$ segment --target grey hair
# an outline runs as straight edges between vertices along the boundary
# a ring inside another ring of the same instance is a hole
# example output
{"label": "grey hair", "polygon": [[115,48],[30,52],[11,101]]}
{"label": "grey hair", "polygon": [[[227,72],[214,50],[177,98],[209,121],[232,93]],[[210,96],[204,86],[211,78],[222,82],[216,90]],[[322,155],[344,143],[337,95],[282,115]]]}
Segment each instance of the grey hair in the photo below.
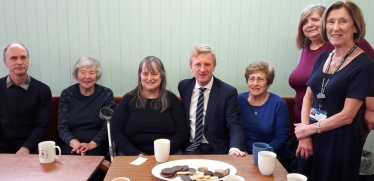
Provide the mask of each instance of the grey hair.
{"label": "grey hair", "polygon": [[156,71],[154,68],[154,65],[159,73],[160,73],[161,81],[159,89],[159,93],[158,97],[151,102],[151,108],[158,110],[161,112],[165,111],[170,105],[170,103],[166,87],[166,73],[163,64],[160,59],[154,56],[147,56],[140,62],[138,70],[138,83],[137,87],[127,94],[135,95],[135,97],[131,100],[136,102],[136,108],[140,109],[144,109],[146,105],[147,100],[142,94],[142,90],[143,88],[141,82],[141,73],[143,69],[143,65],[150,71]]}
{"label": "grey hair", "polygon": [[75,80],[76,79],[77,79],[78,74],[78,70],[83,67],[95,67],[96,73],[96,80],[99,80],[101,78],[103,71],[102,73],[102,68],[99,61],[91,57],[87,56],[83,56],[79,58],[75,65],[74,65],[72,74]]}
{"label": "grey hair", "polygon": [[27,58],[29,58],[29,52],[27,48],[25,47],[26,46],[21,43],[10,43],[6,45],[3,50],[3,58],[5,59],[6,58],[5,55],[6,52],[10,46],[16,44],[20,45],[24,48],[26,49],[27,53]]}

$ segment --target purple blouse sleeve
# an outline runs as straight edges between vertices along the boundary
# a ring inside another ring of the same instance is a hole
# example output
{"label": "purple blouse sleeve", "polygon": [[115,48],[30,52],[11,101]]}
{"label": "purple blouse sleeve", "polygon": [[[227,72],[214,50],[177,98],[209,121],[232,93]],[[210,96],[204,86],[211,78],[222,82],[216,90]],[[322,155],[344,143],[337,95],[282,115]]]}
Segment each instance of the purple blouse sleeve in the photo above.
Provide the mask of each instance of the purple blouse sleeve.
{"label": "purple blouse sleeve", "polygon": [[374,50],[367,40],[365,39],[364,39],[356,44],[358,45],[358,46],[369,55],[372,60],[374,60]]}

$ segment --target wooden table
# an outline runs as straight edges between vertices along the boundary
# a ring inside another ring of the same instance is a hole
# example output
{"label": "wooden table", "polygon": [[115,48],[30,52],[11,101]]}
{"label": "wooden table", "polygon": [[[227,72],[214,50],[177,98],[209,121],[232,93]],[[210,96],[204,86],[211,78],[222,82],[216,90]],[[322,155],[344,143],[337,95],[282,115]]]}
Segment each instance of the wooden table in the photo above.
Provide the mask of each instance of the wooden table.
{"label": "wooden table", "polygon": [[[236,174],[241,176],[247,180],[254,181],[285,181],[288,173],[280,163],[281,162],[277,161],[275,170],[273,174],[269,176],[265,176],[260,173],[258,166],[254,164],[252,155],[248,155],[245,157],[238,157],[227,155],[171,155],[168,161],[184,159],[204,159],[215,160],[228,163],[234,166],[237,170]],[[119,177],[127,177],[131,179],[131,181],[159,181],[161,180],[152,175],[151,170],[158,164],[153,156],[144,156],[149,159],[142,164],[138,166],[130,164],[133,161],[139,157],[135,156],[116,156],[111,164],[104,181],[110,181],[114,178]]]}
{"label": "wooden table", "polygon": [[84,156],[62,155],[57,161],[50,163],[40,163],[39,158],[37,154],[22,155],[10,154],[0,154],[0,181],[6,180],[29,181],[67,181],[65,180],[74,181],[83,181],[88,180],[97,169],[104,158],[103,156]]}

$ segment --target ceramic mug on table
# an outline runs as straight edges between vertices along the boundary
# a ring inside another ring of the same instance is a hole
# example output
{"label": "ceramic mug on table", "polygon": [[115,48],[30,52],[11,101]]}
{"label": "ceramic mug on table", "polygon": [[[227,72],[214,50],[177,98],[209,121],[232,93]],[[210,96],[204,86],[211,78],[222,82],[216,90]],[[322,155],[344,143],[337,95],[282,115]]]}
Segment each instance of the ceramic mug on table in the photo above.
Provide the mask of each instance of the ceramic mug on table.
{"label": "ceramic mug on table", "polygon": [[274,152],[268,151],[261,151],[259,152],[258,153],[258,166],[261,173],[261,174],[266,175],[270,175],[274,172],[276,160],[276,156],[277,156]]}
{"label": "ceramic mug on table", "polygon": [[154,154],[157,162],[166,162],[168,159],[170,152],[170,140],[166,139],[158,139],[154,141]]}
{"label": "ceramic mug on table", "polygon": [[[54,141],[43,141],[38,144],[39,156],[39,161],[42,163],[49,163],[53,162],[58,159],[61,155],[61,150],[59,146],[56,146]],[[59,151],[59,155],[57,157],[56,152],[56,147]]]}
{"label": "ceramic mug on table", "polygon": [[254,163],[256,165],[258,165],[258,152],[263,151],[273,151],[273,148],[268,145],[268,144],[260,142],[256,142],[258,143],[254,143],[252,147],[252,151]]}
{"label": "ceramic mug on table", "polygon": [[242,177],[237,175],[228,175],[224,177],[223,180],[224,181],[244,181],[246,180]]}
{"label": "ceramic mug on table", "polygon": [[111,181],[130,181],[130,179],[126,177],[118,177],[116,178],[115,178]]}
{"label": "ceramic mug on table", "polygon": [[295,173],[291,173],[287,175],[287,181],[307,181],[307,177],[301,174]]}

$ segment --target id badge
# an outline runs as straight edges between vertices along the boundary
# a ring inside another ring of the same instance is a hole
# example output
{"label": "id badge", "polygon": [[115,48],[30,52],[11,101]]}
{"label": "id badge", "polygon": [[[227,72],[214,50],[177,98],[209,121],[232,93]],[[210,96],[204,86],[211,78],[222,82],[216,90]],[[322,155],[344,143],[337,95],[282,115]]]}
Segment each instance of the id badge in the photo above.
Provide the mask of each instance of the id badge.
{"label": "id badge", "polygon": [[323,99],[326,98],[325,95],[326,94],[320,93],[318,94],[317,95],[318,100],[319,99]]}
{"label": "id badge", "polygon": [[310,109],[310,113],[309,115],[310,119],[314,121],[314,122],[318,122],[326,119],[327,117],[327,113],[324,111],[316,108],[312,108]]}

